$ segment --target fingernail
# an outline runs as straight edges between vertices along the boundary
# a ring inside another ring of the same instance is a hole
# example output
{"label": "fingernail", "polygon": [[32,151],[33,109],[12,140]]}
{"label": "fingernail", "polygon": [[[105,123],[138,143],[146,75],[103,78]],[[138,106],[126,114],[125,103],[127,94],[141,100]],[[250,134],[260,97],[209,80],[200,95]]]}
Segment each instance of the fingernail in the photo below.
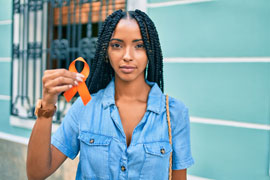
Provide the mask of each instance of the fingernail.
{"label": "fingernail", "polygon": [[83,79],[82,78],[77,76],[76,79],[81,82],[83,82]]}
{"label": "fingernail", "polygon": [[67,86],[70,88],[72,88],[72,85]]}
{"label": "fingernail", "polygon": [[77,73],[77,77],[81,77],[84,78],[85,76],[83,74]]}
{"label": "fingernail", "polygon": [[78,83],[77,80],[76,82],[75,80],[74,82],[77,87]]}

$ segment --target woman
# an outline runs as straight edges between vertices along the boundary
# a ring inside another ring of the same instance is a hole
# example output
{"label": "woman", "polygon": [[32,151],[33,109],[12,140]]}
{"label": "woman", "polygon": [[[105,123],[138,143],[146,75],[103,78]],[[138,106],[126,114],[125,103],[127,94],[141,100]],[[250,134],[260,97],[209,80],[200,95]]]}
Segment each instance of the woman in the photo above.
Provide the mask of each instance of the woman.
{"label": "woman", "polygon": [[[165,95],[163,93],[163,72],[162,55],[157,32],[153,23],[146,14],[138,10],[126,12],[119,10],[108,17],[105,21],[99,35],[95,57],[90,67],[90,77],[88,85],[92,99],[85,107],[79,97],[69,110],[57,132],[51,137],[51,130],[52,114],[48,117],[38,116],[29,141],[27,161],[27,174],[29,179],[43,179],[51,175],[68,157],[74,159],[80,151],[80,159],[77,171],[76,179],[139,179],[148,180],[152,179],[159,180],[168,179],[169,159],[170,153],[173,152],[172,167],[173,171],[172,180],[186,180],[186,169],[194,163],[190,150],[189,125],[189,119],[188,110],[182,102],[170,97],[169,102],[172,138],[173,145],[169,145],[168,127],[166,113]],[[43,98],[41,102],[42,109],[50,110],[54,108],[58,95],[81,82],[83,77],[79,74],[73,73],[63,69],[46,70],[43,77]]]}

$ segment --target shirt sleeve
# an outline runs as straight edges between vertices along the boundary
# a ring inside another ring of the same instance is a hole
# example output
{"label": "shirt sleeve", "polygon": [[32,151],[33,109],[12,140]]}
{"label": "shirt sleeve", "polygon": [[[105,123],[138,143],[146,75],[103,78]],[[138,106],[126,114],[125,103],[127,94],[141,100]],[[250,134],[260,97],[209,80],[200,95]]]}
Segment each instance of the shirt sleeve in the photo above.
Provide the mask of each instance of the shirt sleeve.
{"label": "shirt sleeve", "polygon": [[71,159],[74,159],[77,155],[79,151],[80,144],[78,138],[79,130],[78,115],[79,115],[83,105],[82,101],[80,97],[77,98],[77,99],[70,108],[64,118],[61,124],[57,130],[52,136],[51,140],[51,144],[54,146],[64,154]]}
{"label": "shirt sleeve", "polygon": [[173,149],[172,162],[172,169],[174,170],[185,169],[189,167],[194,164],[194,160],[191,153],[190,136],[190,127],[189,112],[187,107],[181,102],[173,98],[171,99],[170,108],[170,113],[172,132],[172,145]]}

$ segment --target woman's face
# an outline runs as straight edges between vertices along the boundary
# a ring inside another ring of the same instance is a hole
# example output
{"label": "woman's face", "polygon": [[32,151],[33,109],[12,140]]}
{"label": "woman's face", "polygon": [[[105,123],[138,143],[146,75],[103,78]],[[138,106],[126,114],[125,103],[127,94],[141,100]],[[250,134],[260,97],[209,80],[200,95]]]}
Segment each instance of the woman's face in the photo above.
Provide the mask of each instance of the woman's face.
{"label": "woman's face", "polygon": [[146,67],[148,59],[144,46],[139,26],[136,20],[132,19],[121,19],[117,25],[111,39],[109,43],[108,52],[110,63],[115,72],[116,79],[117,77],[124,81],[133,81],[139,77],[144,79],[144,71]]}

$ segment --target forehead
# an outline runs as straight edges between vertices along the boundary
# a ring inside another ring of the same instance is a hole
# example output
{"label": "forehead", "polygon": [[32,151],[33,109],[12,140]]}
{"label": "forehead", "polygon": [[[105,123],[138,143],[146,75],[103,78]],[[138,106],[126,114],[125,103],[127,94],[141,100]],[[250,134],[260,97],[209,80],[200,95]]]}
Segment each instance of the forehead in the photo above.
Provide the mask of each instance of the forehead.
{"label": "forehead", "polygon": [[136,20],[134,19],[121,19],[117,25],[112,36],[114,38],[121,38],[125,37],[126,38],[135,38],[140,39],[142,38],[139,26]]}

